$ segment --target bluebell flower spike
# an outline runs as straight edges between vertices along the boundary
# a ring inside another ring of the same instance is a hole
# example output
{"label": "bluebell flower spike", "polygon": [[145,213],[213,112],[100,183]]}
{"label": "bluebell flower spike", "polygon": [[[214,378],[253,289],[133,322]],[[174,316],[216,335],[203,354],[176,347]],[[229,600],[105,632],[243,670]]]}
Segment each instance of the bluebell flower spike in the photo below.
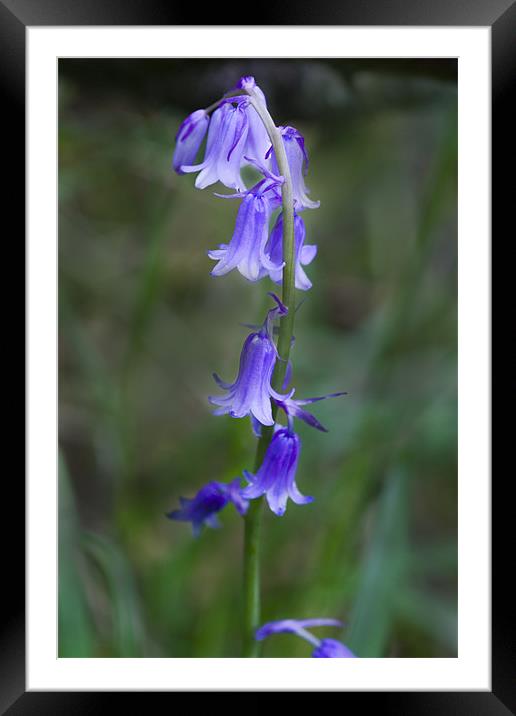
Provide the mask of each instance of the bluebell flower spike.
{"label": "bluebell flower spike", "polygon": [[[304,269],[317,255],[317,246],[305,244],[306,232],[302,211],[319,207],[319,202],[311,199],[305,181],[308,165],[308,156],[303,135],[292,126],[275,127],[267,109],[266,98],[252,76],[243,76],[232,91],[207,109],[192,113],[182,124],[178,132],[172,166],[179,173],[198,173],[194,185],[201,190],[218,182],[233,190],[232,194],[215,193],[219,197],[240,200],[234,231],[230,241],[207,253],[216,262],[211,272],[213,276],[223,276],[235,269],[252,283],[267,277],[277,284],[283,283],[285,262],[283,254],[283,184],[290,173],[293,205],[293,282],[296,289],[307,292],[313,285]],[[346,393],[340,392],[314,398],[294,399],[294,388],[288,390],[292,377],[292,364],[289,359],[280,367],[286,371],[280,393],[273,388],[272,380],[277,360],[282,360],[274,339],[279,323],[293,344],[292,327],[278,320],[287,314],[287,308],[276,295],[270,293],[275,305],[267,313],[261,326],[247,325],[251,331],[242,347],[237,377],[229,383],[214,374],[215,382],[225,395],[209,397],[209,401],[216,407],[214,414],[250,418],[254,435],[261,437],[264,425],[273,427],[272,436],[256,474],[243,471],[248,484],[242,489],[240,477],[228,483],[209,482],[192,499],[180,498],[180,508],[166,515],[171,519],[191,522],[194,534],[199,534],[205,526],[216,528],[220,511],[230,502],[242,516],[246,513],[250,500],[264,496],[271,510],[279,517],[285,513],[289,499],[298,504],[309,504],[314,498],[301,494],[295,482],[302,442],[295,431],[295,420],[299,419],[322,432],[327,430],[304,406]],[[279,632],[293,633],[312,644],[314,658],[346,658],[355,656],[344,644],[332,638],[318,639],[308,629],[342,625],[335,619],[316,618],[301,620],[281,620],[264,624],[256,633],[257,641]],[[241,168],[246,165],[253,167],[263,176],[248,190],[241,176]],[[271,143],[283,143],[286,159],[280,172],[276,155]],[[285,413],[287,425],[275,424],[276,406]],[[207,134],[206,147],[203,160],[195,165],[196,157]],[[279,208],[279,212],[269,236],[270,219]]]}

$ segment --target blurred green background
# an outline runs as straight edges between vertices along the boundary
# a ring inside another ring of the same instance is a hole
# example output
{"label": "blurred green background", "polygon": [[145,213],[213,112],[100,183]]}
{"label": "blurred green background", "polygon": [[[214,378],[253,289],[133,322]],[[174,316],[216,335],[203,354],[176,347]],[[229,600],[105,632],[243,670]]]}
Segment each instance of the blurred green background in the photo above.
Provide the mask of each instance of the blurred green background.
{"label": "blurred green background", "polygon": [[[230,239],[238,205],[193,188],[194,175],[178,177],[170,170],[175,132],[186,114],[215,100],[244,74],[253,74],[266,95],[276,123],[294,125],[305,135],[311,161],[307,184],[322,207],[305,213],[308,243],[318,243],[320,253],[307,271],[314,285],[296,316],[295,377],[298,398],[347,389],[349,396],[315,405],[313,412],[331,431],[325,435],[298,424],[303,446],[297,480],[301,491],[317,499],[305,508],[290,503],[283,519],[266,512],[263,535],[263,620],[324,616],[341,618],[346,624],[342,632],[320,629],[317,634],[343,639],[360,657],[452,657],[457,655],[457,113],[455,60],[65,60],[59,60],[59,429],[61,453],[59,483],[59,655],[63,657],[239,657],[242,521],[230,506],[221,515],[223,527],[193,539],[188,525],[167,520],[163,515],[210,480],[229,480],[252,466],[255,443],[248,420],[212,417],[206,396],[216,392],[211,372],[233,380],[246,330],[240,323],[262,321],[271,282],[247,283],[236,271],[223,279],[211,278],[206,250]],[[278,635],[265,642],[264,657],[310,656],[310,646],[291,635]]]}

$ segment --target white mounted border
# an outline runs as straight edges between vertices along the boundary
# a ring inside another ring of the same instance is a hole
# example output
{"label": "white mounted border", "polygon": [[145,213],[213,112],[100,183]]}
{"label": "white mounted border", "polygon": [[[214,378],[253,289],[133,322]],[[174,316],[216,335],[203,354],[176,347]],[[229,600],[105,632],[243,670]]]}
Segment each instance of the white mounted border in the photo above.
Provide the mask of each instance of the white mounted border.
{"label": "white mounted border", "polygon": [[[27,531],[27,690],[289,690],[490,690],[490,353],[490,28],[352,27],[157,27],[27,28],[28,252],[28,424]],[[459,206],[458,236],[459,358],[459,589],[458,658],[384,659],[137,659],[57,658],[57,91],[57,61],[59,57],[136,57],[313,57],[458,58]]]}

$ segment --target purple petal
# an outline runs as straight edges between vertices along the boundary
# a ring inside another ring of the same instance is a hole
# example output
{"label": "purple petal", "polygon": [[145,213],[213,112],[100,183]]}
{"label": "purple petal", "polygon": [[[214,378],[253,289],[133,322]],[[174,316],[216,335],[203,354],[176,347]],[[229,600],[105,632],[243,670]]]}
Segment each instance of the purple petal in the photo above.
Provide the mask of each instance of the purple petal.
{"label": "purple petal", "polygon": [[289,403],[288,413],[294,417],[303,421],[310,426],[323,432],[329,432],[313,415],[308,412],[303,410],[294,404],[294,400]]}
{"label": "purple petal", "polygon": [[316,618],[312,619],[297,620],[291,619],[279,620],[267,623],[257,630],[255,636],[256,640],[261,641],[272,634],[279,633],[296,633],[301,629],[323,626],[342,626],[340,621],[333,619]]}
{"label": "purple petal", "polygon": [[245,515],[247,511],[249,504],[248,500],[243,497],[241,485],[241,478],[236,478],[226,486],[226,493],[229,499],[234,505],[241,516]]}
{"label": "purple petal", "polygon": [[251,414],[251,421],[252,429],[253,433],[256,437],[261,438],[262,432],[262,424],[256,419],[254,415]]}
{"label": "purple petal", "polygon": [[301,399],[296,399],[296,403],[299,405],[304,405],[312,403],[317,402],[330,398],[342,396],[349,394],[345,391],[341,391],[343,392],[338,392],[327,394],[323,396]]}
{"label": "purple petal", "polygon": [[299,505],[312,503],[314,501],[314,497],[310,496],[305,496],[300,493],[294,480],[290,486],[288,494],[294,503]]}
{"label": "purple petal", "polygon": [[271,172],[260,160],[252,158],[253,157],[244,156],[244,159],[254,166],[267,178],[273,181],[275,184],[280,185],[284,184],[284,177],[281,175],[277,175]]}
{"label": "purple petal", "polygon": [[286,366],[285,375],[282,387],[283,390],[287,390],[288,386],[292,379],[292,371],[293,373],[292,365],[292,361],[289,359]]}
{"label": "purple petal", "polygon": [[288,313],[288,309],[282,302],[278,296],[273,292],[268,292],[268,295],[271,296],[276,303],[277,305],[277,315],[282,316],[287,314]]}
{"label": "purple petal", "polygon": [[222,388],[227,390],[231,389],[232,385],[231,383],[228,383],[224,381],[215,373],[213,373],[213,377],[218,386]]}
{"label": "purple petal", "polygon": [[318,248],[317,245],[304,245],[301,249],[300,256],[300,260],[301,264],[306,265],[310,264],[314,259],[316,257]]}
{"label": "purple petal", "polygon": [[348,649],[345,645],[338,641],[333,639],[323,639],[319,645],[315,649],[312,654],[312,657],[317,658],[356,658],[356,655]]}
{"label": "purple petal", "polygon": [[255,476],[248,472],[244,470],[244,476],[250,483],[247,487],[243,488],[241,492],[242,496],[247,499],[254,499],[259,497],[265,492],[258,482],[255,482]]}
{"label": "purple petal", "polygon": [[294,417],[303,421],[312,427],[324,432],[328,432],[326,428],[310,413],[302,409],[300,406],[320,401],[329,398],[341,396],[348,394],[345,392],[338,392],[319,397],[303,399],[292,399],[290,395],[287,399],[277,399],[275,395],[273,397],[277,404],[285,413],[288,416]]}

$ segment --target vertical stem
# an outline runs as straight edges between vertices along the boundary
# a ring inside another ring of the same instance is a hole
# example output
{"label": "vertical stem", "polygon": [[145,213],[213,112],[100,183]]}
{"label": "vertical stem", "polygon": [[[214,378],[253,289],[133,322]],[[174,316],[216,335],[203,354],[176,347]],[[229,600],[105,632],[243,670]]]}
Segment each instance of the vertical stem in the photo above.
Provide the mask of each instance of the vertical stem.
{"label": "vertical stem", "polygon": [[243,575],[244,583],[244,630],[243,657],[259,657],[259,643],[254,639],[254,634],[260,623],[260,545],[261,525],[263,509],[263,497],[251,501],[245,518]]}
{"label": "vertical stem", "polygon": [[[250,93],[251,103],[265,126],[273,147],[279,171],[284,179],[282,191],[283,231],[282,241],[284,262],[282,289],[282,302],[289,309],[287,315],[281,318],[277,348],[281,359],[277,361],[272,381],[273,388],[277,391],[281,391],[289,356],[295,315],[294,217],[293,193],[290,171],[282,137],[267,109],[260,99],[251,88]],[[260,653],[260,643],[255,640],[254,635],[261,622],[260,603],[260,547],[261,519],[263,511],[263,497],[251,501],[245,520],[244,545],[244,634],[243,657],[258,657]],[[272,436],[272,427],[264,427],[257,448],[254,472],[258,470]],[[277,408],[273,404],[273,416],[276,416]]]}

